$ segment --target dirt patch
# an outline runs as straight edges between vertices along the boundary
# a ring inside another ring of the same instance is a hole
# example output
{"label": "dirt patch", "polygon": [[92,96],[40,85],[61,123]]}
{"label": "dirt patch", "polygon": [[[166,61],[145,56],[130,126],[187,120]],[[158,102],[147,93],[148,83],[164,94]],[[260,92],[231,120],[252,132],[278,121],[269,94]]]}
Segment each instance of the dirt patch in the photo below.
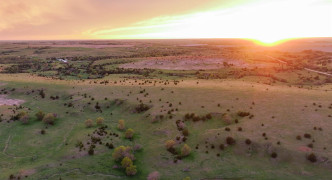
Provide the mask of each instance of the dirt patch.
{"label": "dirt patch", "polygon": [[119,67],[125,68],[140,69],[154,69],[177,70],[208,70],[224,68],[226,66],[241,68],[260,67],[266,67],[271,65],[267,63],[250,63],[240,60],[232,60],[220,58],[202,57],[192,57],[171,57],[151,58],[146,60],[135,62],[124,64]]}
{"label": "dirt patch", "polygon": [[0,95],[0,106],[7,105],[11,106],[14,105],[19,105],[25,102],[24,100],[16,99],[10,99],[6,96],[4,95]]}
{"label": "dirt patch", "polygon": [[22,170],[21,169],[20,174],[22,177],[29,176],[36,173],[36,170],[34,169],[28,169],[26,170]]}
{"label": "dirt patch", "polygon": [[217,69],[222,68],[224,67],[223,62],[234,63],[240,65],[239,62],[232,62],[226,61],[222,59],[180,59],[176,60],[162,59],[148,59],[150,60],[145,60],[137,62],[131,63],[129,63],[121,65],[122,68],[129,68],[142,69],[146,68],[153,69],[157,69],[178,70],[191,70],[210,69]]}

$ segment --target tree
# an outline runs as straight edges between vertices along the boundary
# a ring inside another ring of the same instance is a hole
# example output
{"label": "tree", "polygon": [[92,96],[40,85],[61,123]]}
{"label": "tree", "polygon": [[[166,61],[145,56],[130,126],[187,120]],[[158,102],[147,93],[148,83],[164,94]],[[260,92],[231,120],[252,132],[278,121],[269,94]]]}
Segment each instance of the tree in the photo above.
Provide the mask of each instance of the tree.
{"label": "tree", "polygon": [[54,113],[49,113],[45,115],[42,121],[47,124],[49,124],[53,125],[55,121],[55,117]]}
{"label": "tree", "polygon": [[125,138],[130,139],[132,139],[134,134],[134,130],[130,128],[126,130],[125,134]]}
{"label": "tree", "polygon": [[147,178],[147,180],[159,180],[160,179],[160,175],[158,171],[153,171],[155,172],[150,173]]}
{"label": "tree", "polygon": [[96,124],[98,125],[102,125],[104,121],[104,118],[100,117],[99,116],[96,120]]}
{"label": "tree", "polygon": [[173,140],[167,140],[165,144],[166,148],[169,149],[173,148],[173,146],[177,143]]}
{"label": "tree", "polygon": [[38,121],[42,121],[45,115],[45,113],[41,111],[38,111],[35,115]]}
{"label": "tree", "polygon": [[88,128],[92,127],[93,125],[93,121],[91,119],[87,119],[85,122],[85,126]]}
{"label": "tree", "polygon": [[191,148],[186,144],[182,147],[181,151],[181,155],[184,156],[188,156],[191,152]]}
{"label": "tree", "polygon": [[118,121],[118,129],[120,130],[124,130],[125,128],[125,121],[121,119],[121,120]]}
{"label": "tree", "polygon": [[133,165],[133,163],[131,159],[127,157],[124,157],[121,162],[122,167],[125,168],[129,167]]}
{"label": "tree", "polygon": [[136,174],[137,173],[137,169],[136,166],[132,165],[126,168],[126,173],[128,176],[132,176]]}

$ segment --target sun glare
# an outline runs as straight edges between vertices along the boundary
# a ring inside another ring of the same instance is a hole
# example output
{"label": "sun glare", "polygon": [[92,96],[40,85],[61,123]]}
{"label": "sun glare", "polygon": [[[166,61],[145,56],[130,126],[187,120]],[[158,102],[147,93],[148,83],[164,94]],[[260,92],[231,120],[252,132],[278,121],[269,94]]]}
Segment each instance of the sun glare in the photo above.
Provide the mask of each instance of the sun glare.
{"label": "sun glare", "polygon": [[265,3],[260,3],[228,9],[223,9],[196,13],[179,16],[161,17],[140,22],[131,26],[114,29],[102,29],[92,32],[95,38],[107,39],[112,38],[119,39],[123,38],[152,39],[165,39],[172,38],[176,39],[187,38],[234,38],[253,39],[257,43],[266,46],[276,45],[283,42],[288,39],[307,37],[327,37],[331,36],[331,27],[329,27],[329,9],[330,7],[312,0],[298,0],[286,1],[282,0],[280,1],[272,1]]}

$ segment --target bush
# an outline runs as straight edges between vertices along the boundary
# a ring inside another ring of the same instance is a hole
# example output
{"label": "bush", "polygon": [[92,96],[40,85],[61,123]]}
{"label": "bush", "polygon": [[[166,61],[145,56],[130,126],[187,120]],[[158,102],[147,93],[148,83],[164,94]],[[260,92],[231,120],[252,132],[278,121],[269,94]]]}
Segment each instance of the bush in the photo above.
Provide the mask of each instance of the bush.
{"label": "bush", "polygon": [[49,113],[45,115],[42,121],[47,124],[49,124],[54,125],[55,119],[55,114],[53,113]]}
{"label": "bush", "polygon": [[126,130],[125,134],[125,138],[130,139],[132,139],[134,134],[134,130],[130,128]]}
{"label": "bush", "polygon": [[160,179],[160,175],[159,172],[155,171],[151,173],[150,173],[147,178],[147,180],[159,180]]}
{"label": "bush", "polygon": [[132,165],[126,168],[126,173],[128,176],[132,176],[136,174],[137,172],[136,166]]}
{"label": "bush", "polygon": [[189,132],[187,128],[183,130],[182,133],[184,136],[189,136]]}
{"label": "bush", "polygon": [[173,140],[167,140],[165,144],[166,148],[169,149],[173,148],[173,146],[177,143]]}
{"label": "bush", "polygon": [[104,118],[100,117],[99,116],[96,120],[96,124],[98,125],[102,125],[104,121]]}
{"label": "bush", "polygon": [[91,119],[87,119],[85,122],[85,126],[88,128],[92,127],[93,125],[93,121]]}
{"label": "bush", "polygon": [[308,160],[314,163],[315,162],[317,161],[317,158],[315,154],[313,153],[312,153],[307,156],[307,160]]}
{"label": "bush", "polygon": [[182,147],[181,152],[181,154],[183,157],[188,156],[191,152],[191,148],[186,144]]}
{"label": "bush", "polygon": [[191,178],[190,177],[187,177],[183,178],[183,180],[191,180]]}
{"label": "bush", "polygon": [[226,143],[229,145],[234,145],[236,143],[235,139],[231,137],[227,137],[226,139]]}
{"label": "bush", "polygon": [[236,114],[241,117],[249,116],[250,114],[251,113],[247,112],[240,111]]}
{"label": "bush", "polygon": [[118,129],[120,130],[124,130],[125,128],[125,121],[123,120],[119,120],[118,123]]}
{"label": "bush", "polygon": [[121,162],[122,167],[125,168],[129,167],[133,165],[133,163],[131,159],[127,157],[124,157]]}
{"label": "bush", "polygon": [[124,158],[125,157],[127,157],[131,159],[132,160],[134,160],[135,159],[132,153],[131,154],[132,150],[128,145],[127,147],[123,146],[118,146],[120,147],[115,148],[114,152],[112,153],[112,157],[117,161]]}
{"label": "bush", "polygon": [[271,157],[273,158],[277,158],[277,153],[276,152],[272,152]]}
{"label": "bush", "polygon": [[35,114],[35,115],[38,121],[42,121],[45,115],[45,113],[41,111],[40,111]]}
{"label": "bush", "polygon": [[246,139],[245,142],[248,146],[249,145],[251,144],[251,140],[250,139]]}
{"label": "bush", "polygon": [[24,124],[28,124],[30,117],[28,113],[26,112],[21,112],[21,114],[20,112],[18,116],[20,121]]}
{"label": "bush", "polygon": [[310,139],[311,137],[311,135],[307,133],[306,134],[305,132],[304,137]]}

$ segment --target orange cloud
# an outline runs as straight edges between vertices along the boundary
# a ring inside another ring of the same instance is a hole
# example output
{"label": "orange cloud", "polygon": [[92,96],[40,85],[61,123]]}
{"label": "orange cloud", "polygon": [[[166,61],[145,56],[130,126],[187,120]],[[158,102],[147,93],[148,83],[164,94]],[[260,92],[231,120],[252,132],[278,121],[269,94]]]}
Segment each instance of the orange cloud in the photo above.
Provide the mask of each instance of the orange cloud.
{"label": "orange cloud", "polygon": [[0,4],[0,40],[8,39],[95,39],[114,38],[118,39],[139,38],[199,38],[228,37],[253,38],[270,41],[297,36],[331,36],[332,29],[331,0],[209,0],[180,0],[135,0],[16,0],[3,0]]}

